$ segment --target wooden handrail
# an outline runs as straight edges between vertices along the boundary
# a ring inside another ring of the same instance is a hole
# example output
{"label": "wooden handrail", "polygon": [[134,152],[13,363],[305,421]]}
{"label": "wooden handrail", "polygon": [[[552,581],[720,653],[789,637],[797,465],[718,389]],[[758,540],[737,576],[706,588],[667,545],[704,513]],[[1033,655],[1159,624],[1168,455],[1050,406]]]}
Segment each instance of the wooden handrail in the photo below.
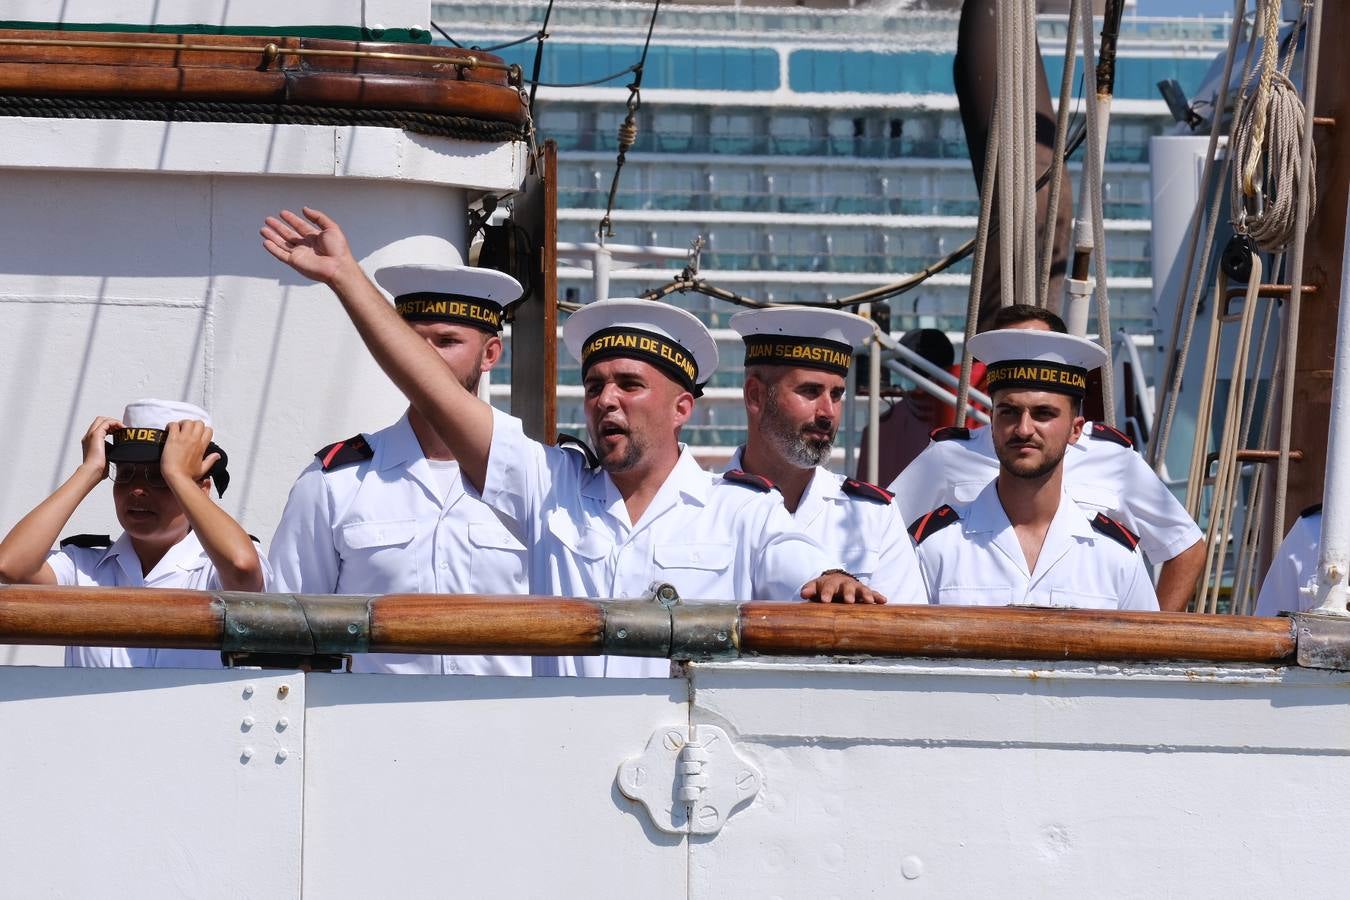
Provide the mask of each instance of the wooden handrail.
{"label": "wooden handrail", "polygon": [[687,603],[669,609],[652,601],[610,601],[545,597],[401,594],[367,598],[217,593],[182,590],[13,586],[0,589],[0,642],[231,649],[264,653],[274,650],[281,634],[285,652],[296,653],[296,628],[315,653],[381,652],[591,655],[606,653],[682,658],[791,656],[927,657],[1038,660],[1165,660],[1292,665],[1299,651],[1293,619],[1015,607],[949,607],[922,605],[853,606],[794,603]]}

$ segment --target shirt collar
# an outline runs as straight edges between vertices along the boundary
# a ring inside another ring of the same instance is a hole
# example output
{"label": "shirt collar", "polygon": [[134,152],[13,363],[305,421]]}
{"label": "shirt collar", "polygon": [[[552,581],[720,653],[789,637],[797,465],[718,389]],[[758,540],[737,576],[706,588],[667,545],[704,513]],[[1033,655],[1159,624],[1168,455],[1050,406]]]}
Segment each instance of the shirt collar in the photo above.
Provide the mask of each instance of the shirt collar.
{"label": "shirt collar", "polygon": [[378,439],[372,442],[377,456],[375,462],[378,469],[382,471],[425,458],[425,454],[410,423],[409,414],[407,410],[399,420],[378,433]]}
{"label": "shirt collar", "polygon": [[170,548],[150,572],[142,575],[142,565],[128,534],[123,532],[101,558],[98,565],[114,564],[120,567],[130,581],[141,580],[146,584],[162,577],[172,570],[189,571],[199,569],[209,563],[199,539],[193,531],[189,531],[184,538]]}

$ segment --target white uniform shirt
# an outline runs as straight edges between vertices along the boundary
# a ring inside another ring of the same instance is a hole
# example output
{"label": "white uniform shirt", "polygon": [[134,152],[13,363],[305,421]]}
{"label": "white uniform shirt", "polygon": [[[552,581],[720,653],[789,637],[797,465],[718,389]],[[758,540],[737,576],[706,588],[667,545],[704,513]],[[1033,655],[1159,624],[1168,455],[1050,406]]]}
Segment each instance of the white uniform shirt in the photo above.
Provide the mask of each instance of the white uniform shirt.
{"label": "white uniform shirt", "polygon": [[1302,589],[1315,580],[1319,553],[1322,516],[1320,508],[1299,517],[1277,550],[1261,587],[1254,614],[1264,616],[1274,616],[1282,612],[1305,612],[1315,607],[1317,600],[1312,592],[1304,593]]}
{"label": "white uniform shirt", "polygon": [[[1095,424],[1088,421],[1078,442],[1065,448],[1063,481],[1067,491],[1079,506],[1106,514],[1139,535],[1140,547],[1154,564],[1170,560],[1202,539],[1203,534],[1181,504],[1136,451],[1113,440],[1091,435]],[[956,506],[970,503],[998,474],[999,467],[989,427],[971,430],[969,439],[951,438],[933,442],[893,481],[889,488],[896,496],[903,518],[907,523],[944,504]]]}
{"label": "white uniform shirt", "polygon": [[[797,600],[804,584],[840,564],[811,539],[795,531],[778,495],[724,480],[701,469],[687,447],[638,522],[631,522],[622,496],[606,471],[588,468],[582,453],[541,444],[524,436],[519,420],[499,416],[495,422],[483,500],[515,522],[526,545],[532,547],[530,584],[533,592],[598,599],[642,597],[653,582],[670,582],[685,601]],[[616,656],[563,658],[563,673],[617,677],[664,677],[670,672],[668,660]]]}
{"label": "white uniform shirt", "polygon": [[1089,512],[1077,506],[1065,492],[1046,535],[1033,572],[1029,572],[1021,546],[991,481],[970,504],[954,507],[960,521],[920,533],[917,552],[934,604],[999,606],[1022,605],[1100,609],[1158,610],[1158,604],[1149,576],[1138,553],[1092,528]]}
{"label": "white uniform shirt", "polygon": [[[148,574],[142,574],[142,564],[125,532],[108,548],[63,547],[51,553],[47,559],[60,585],[86,587],[171,588],[197,590],[222,590],[220,578],[195,533],[190,532],[170,549]],[[223,664],[218,650],[70,646],[66,648],[65,661],[66,666],[109,667],[221,668]],[[271,571],[259,553],[264,575],[264,590],[271,589]]]}
{"label": "white uniform shirt", "polygon": [[[393,593],[493,594],[508,595],[526,593],[526,549],[455,470],[453,479],[432,470],[406,414],[396,423],[367,437],[373,457],[324,471],[317,459],[296,480],[271,543],[270,556],[280,590],[299,593],[374,595]],[[417,654],[355,654],[353,671],[411,674],[472,674],[531,675],[532,661],[528,656],[460,656]]]}
{"label": "white uniform shirt", "polygon": [[[872,588],[880,592],[892,603],[927,603],[927,592],[905,523],[896,504],[848,494],[843,489],[845,478],[822,467],[817,467],[794,512],[790,513],[794,526],[821,545],[833,557],[841,560],[844,569]],[[742,448],[737,448],[726,469],[743,469]]]}

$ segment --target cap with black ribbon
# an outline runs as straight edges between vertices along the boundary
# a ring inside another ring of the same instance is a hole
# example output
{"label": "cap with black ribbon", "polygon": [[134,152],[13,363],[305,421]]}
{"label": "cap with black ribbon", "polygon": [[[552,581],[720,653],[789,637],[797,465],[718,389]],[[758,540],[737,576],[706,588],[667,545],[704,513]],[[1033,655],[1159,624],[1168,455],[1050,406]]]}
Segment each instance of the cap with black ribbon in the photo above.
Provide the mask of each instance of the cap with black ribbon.
{"label": "cap with black ribbon", "polygon": [[710,332],[697,317],[686,311],[662,302],[637,299],[614,299],[589,303],[570,315],[563,328],[564,341],[574,357],[581,362],[583,380],[592,365],[603,360],[620,357],[636,359],[653,365],[682,387],[698,396],[720,361],[716,344]]}
{"label": "cap with black ribbon", "polygon": [[1107,354],[1099,345],[1082,337],[1047,331],[1023,329],[1002,329],[977,334],[970,341],[969,352],[987,365],[987,391],[992,395],[997,391],[1013,389],[1037,390],[1064,394],[1080,399],[1086,394],[1086,373],[1107,363]]}
{"label": "cap with black ribbon", "polygon": [[377,284],[393,296],[396,310],[408,322],[440,322],[473,327],[494,334],[501,332],[505,310],[522,298],[523,288],[512,276],[493,269],[430,263],[419,263],[387,266],[376,270],[374,277]]}
{"label": "cap with black ribbon", "polygon": [[759,309],[740,312],[731,317],[730,326],[742,336],[746,349],[744,363],[746,367],[757,365],[777,365],[817,369],[847,377],[852,362],[853,352],[872,332],[873,326],[866,318],[841,310],[796,306]]}
{"label": "cap with black ribbon", "polygon": [[[167,437],[167,427],[172,421],[197,420],[212,428],[211,416],[201,407],[186,402],[151,399],[143,399],[128,403],[120,420],[124,427],[111,432],[109,442],[105,444],[105,457],[111,463],[158,463]],[[217,452],[221,456],[208,473],[215,486],[217,494],[223,496],[230,479],[227,469],[228,455],[218,444],[210,442],[205,455]]]}

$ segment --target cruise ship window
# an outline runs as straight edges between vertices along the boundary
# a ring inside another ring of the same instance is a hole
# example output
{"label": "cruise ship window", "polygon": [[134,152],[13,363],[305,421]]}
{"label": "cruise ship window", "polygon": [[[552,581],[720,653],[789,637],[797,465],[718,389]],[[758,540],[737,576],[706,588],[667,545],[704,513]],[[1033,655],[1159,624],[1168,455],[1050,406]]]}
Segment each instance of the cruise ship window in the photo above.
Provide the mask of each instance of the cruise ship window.
{"label": "cruise ship window", "polygon": [[772,234],[773,262],[775,268],[806,271],[818,271],[827,270],[824,234],[822,230],[811,228],[784,228]]}
{"label": "cruise ship window", "polygon": [[869,173],[855,170],[827,170],[821,174],[823,199],[821,211],[844,214],[880,214],[886,212],[884,201],[878,195],[877,189]]}
{"label": "cruise ship window", "polygon": [[651,127],[654,135],[655,145],[654,149],[660,152],[688,152],[700,149],[694,146],[694,126],[695,118],[691,113],[681,112],[659,112],[653,115]]}
{"label": "cruise ship window", "polygon": [[756,134],[755,116],[743,113],[715,113],[709,116],[709,151],[716,153],[739,154],[751,154],[764,152]]}
{"label": "cruise ship window", "polygon": [[559,206],[565,208],[599,208],[604,206],[605,197],[601,196],[598,184],[598,171],[588,165],[560,165],[558,170]]}
{"label": "cruise ship window", "polygon": [[734,269],[755,268],[761,264],[757,254],[758,248],[758,235],[753,229],[745,227],[727,226],[707,233],[707,247],[703,259],[703,265],[708,268],[721,269]]}
{"label": "cruise ship window", "polygon": [[813,170],[800,168],[786,168],[773,171],[769,173],[772,180],[772,194],[777,200],[777,211],[793,213],[812,213],[821,211],[821,192],[818,186],[818,178]]}
{"label": "cruise ship window", "polygon": [[702,177],[698,170],[692,168],[671,166],[653,166],[646,169],[649,198],[648,206],[652,208],[676,210],[700,209],[705,208],[701,202],[704,197],[701,187]]}
{"label": "cruise ship window", "polygon": [[791,155],[819,155],[823,149],[813,137],[814,130],[812,116],[788,114],[774,116],[770,119],[769,130],[772,140],[774,152]]}
{"label": "cruise ship window", "polygon": [[865,230],[857,228],[840,228],[826,232],[830,250],[829,270],[839,272],[859,272],[878,271],[881,267],[881,260],[870,252],[868,234]]}
{"label": "cruise ship window", "polygon": [[536,123],[539,133],[545,138],[551,138],[557,141],[559,150],[573,150],[582,148],[582,116],[579,110],[566,108],[554,109],[544,108],[539,112]]}
{"label": "cruise ship window", "polygon": [[710,208],[721,211],[752,211],[761,212],[768,210],[767,196],[758,185],[758,179],[751,170],[742,168],[716,169],[710,177],[711,189]]}

